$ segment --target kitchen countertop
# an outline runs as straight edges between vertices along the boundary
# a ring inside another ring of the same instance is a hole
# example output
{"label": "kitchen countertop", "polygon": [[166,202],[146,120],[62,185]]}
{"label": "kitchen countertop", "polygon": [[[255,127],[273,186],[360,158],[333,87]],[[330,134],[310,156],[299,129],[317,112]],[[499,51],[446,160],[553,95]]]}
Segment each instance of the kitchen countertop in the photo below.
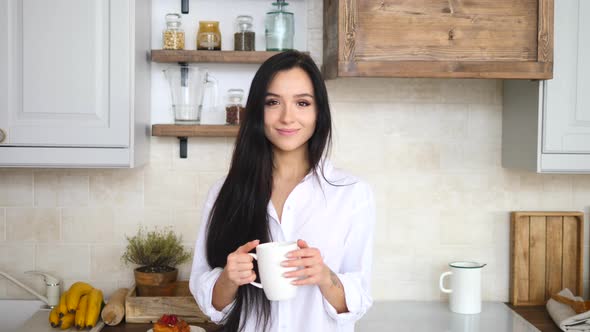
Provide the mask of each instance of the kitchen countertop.
{"label": "kitchen countertop", "polygon": [[[375,303],[368,313],[356,324],[355,332],[384,331],[426,331],[449,332],[525,332],[554,331],[552,330],[538,329],[502,302],[482,302],[482,313],[474,315],[464,315],[452,313],[448,308],[448,303],[444,302],[424,301],[384,301]],[[47,320],[48,311],[39,311],[25,325],[21,332],[52,332],[59,331],[50,327]],[[144,332],[151,328],[152,324],[139,324],[129,323],[116,326],[105,326],[102,332]],[[205,328],[207,332],[214,332],[218,327],[213,324],[194,324]],[[536,311],[541,312],[542,308]]]}
{"label": "kitchen countertop", "polygon": [[450,311],[447,302],[429,301],[388,301],[384,302],[376,302],[366,315],[357,323],[355,331],[359,332],[380,331],[426,331],[449,332],[540,332],[537,328],[513,311],[503,302],[483,302],[481,314],[469,315],[456,314]]}

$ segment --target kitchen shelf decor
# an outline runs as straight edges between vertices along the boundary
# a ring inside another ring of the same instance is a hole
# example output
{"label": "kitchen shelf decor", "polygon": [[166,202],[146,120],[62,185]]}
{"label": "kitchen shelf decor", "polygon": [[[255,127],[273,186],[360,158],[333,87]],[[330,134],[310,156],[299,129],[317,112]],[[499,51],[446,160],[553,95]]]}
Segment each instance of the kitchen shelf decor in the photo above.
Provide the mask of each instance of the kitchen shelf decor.
{"label": "kitchen shelf decor", "polygon": [[[163,63],[177,63],[184,66],[188,63],[224,63],[247,64],[261,64],[272,56],[281,52],[267,51],[209,51],[187,50],[167,50],[153,49],[150,56],[152,62]],[[188,137],[236,137],[240,126],[224,125],[189,125],[167,124],[152,124],[152,136],[159,136],[178,137],[180,144],[180,158],[187,158],[187,151]]]}
{"label": "kitchen shelf decor", "polygon": [[151,61],[159,63],[223,63],[260,64],[272,56],[281,52],[259,51],[208,51],[186,50],[158,50],[151,50]]}
{"label": "kitchen shelf decor", "polygon": [[382,1],[324,0],[324,73],[326,78],[345,77],[424,77],[449,78],[551,79],[553,70],[553,14],[554,0],[504,0],[444,1],[434,0],[412,1]]}

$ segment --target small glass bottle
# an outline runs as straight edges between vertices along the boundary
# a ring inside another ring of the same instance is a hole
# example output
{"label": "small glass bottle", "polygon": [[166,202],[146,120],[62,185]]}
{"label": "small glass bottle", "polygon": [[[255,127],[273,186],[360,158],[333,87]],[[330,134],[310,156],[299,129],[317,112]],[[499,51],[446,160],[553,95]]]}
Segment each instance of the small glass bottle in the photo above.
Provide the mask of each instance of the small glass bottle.
{"label": "small glass bottle", "polygon": [[163,32],[163,49],[168,50],[183,50],[185,43],[185,34],[181,26],[181,15],[176,13],[170,13],[165,16],[166,24],[166,28]]}
{"label": "small glass bottle", "polygon": [[226,124],[231,125],[240,125],[244,118],[245,109],[242,104],[242,102],[244,95],[244,89],[228,89],[228,103],[226,106]]}
{"label": "small glass bottle", "polygon": [[234,35],[234,51],[255,51],[255,34],[252,30],[252,23],[253,19],[252,16],[244,15],[239,15],[236,20],[237,29]]}
{"label": "small glass bottle", "polygon": [[267,12],[265,22],[266,48],[267,51],[283,51],[293,49],[294,25],[294,18],[293,13],[285,11],[285,7],[289,4],[284,0],[277,0],[272,5],[278,7]]}
{"label": "small glass bottle", "polygon": [[219,28],[219,21],[199,21],[199,27],[197,35],[197,50],[221,50],[221,34]]}

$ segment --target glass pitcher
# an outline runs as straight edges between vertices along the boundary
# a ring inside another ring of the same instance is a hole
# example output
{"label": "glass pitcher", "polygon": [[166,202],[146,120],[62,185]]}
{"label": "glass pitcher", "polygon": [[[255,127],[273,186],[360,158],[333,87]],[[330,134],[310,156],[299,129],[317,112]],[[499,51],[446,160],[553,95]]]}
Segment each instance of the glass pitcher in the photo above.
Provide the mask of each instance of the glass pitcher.
{"label": "glass pitcher", "polygon": [[215,100],[217,95],[217,80],[204,69],[194,66],[182,65],[169,67],[163,70],[163,72],[168,82],[171,94],[172,108],[176,124],[199,124],[201,119],[201,113],[203,106],[203,101]]}

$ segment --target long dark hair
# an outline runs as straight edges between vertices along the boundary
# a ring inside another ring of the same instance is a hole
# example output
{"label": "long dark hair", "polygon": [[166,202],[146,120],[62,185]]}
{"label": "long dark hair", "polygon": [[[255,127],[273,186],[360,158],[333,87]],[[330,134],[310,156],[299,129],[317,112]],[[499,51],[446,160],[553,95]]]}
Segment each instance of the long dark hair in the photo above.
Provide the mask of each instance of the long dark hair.
{"label": "long dark hair", "polygon": [[[246,106],[245,118],[238,133],[229,172],[210,213],[206,241],[207,261],[211,268],[225,267],[227,256],[240,246],[252,240],[259,239],[261,244],[271,241],[267,213],[267,207],[271,197],[272,187],[273,156],[272,145],[264,134],[264,109],[266,96],[270,83],[278,72],[296,68],[304,70],[311,79],[316,107],[316,124],[314,132],[308,142],[308,161],[311,170],[315,172],[325,152],[329,151],[331,143],[331,119],[327,91],[319,69],[309,56],[297,51],[288,51],[273,56],[263,63],[253,78]],[[250,285],[240,286],[234,304],[224,321],[224,331],[241,331],[244,325],[239,323],[242,314],[246,320],[255,315],[258,329],[266,330],[270,320],[270,302],[266,298],[262,290]]]}

